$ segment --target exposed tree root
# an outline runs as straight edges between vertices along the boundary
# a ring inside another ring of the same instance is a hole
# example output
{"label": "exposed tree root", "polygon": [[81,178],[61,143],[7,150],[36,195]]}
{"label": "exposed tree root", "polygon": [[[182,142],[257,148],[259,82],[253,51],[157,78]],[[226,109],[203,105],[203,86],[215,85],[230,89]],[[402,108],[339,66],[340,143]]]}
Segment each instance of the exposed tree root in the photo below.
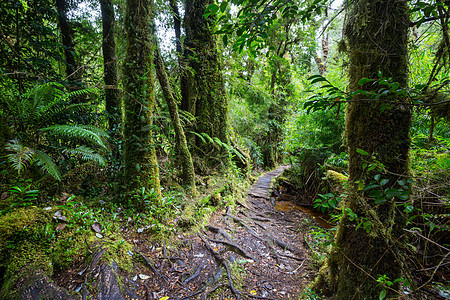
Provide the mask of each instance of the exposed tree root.
{"label": "exposed tree root", "polygon": [[211,247],[211,246],[201,234],[199,234],[200,239],[204,242],[205,246],[211,253],[215,259],[219,264],[220,265],[224,266],[227,272],[228,279],[229,281],[229,285],[230,289],[235,296],[239,298],[240,298],[241,292],[235,289],[234,285],[233,285],[229,264],[229,262],[225,259]]}
{"label": "exposed tree root", "polygon": [[158,276],[160,278],[166,283],[168,283],[168,280],[157,270],[156,269],[152,264],[150,260],[141,253],[139,251],[138,253],[143,259],[150,268],[154,274]]}

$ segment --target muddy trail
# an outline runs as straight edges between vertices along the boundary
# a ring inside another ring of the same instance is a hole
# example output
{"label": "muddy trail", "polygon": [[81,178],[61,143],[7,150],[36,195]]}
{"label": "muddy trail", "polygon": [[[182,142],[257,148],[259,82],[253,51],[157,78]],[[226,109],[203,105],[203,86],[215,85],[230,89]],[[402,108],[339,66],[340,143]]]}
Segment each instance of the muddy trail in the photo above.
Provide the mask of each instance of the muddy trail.
{"label": "muddy trail", "polygon": [[248,192],[248,199],[246,203],[239,202],[234,212],[229,210],[215,215],[200,234],[193,236],[178,235],[171,243],[176,244],[176,248],[164,245],[152,246],[144,243],[139,246],[139,254],[147,264],[148,269],[131,271],[129,279],[125,278],[123,286],[128,298],[149,299],[298,299],[301,290],[314,276],[314,268],[310,267],[308,254],[300,226],[307,215],[300,210],[280,211],[275,209],[274,199],[269,196],[272,178],[280,174],[287,167],[281,167],[260,177]]}

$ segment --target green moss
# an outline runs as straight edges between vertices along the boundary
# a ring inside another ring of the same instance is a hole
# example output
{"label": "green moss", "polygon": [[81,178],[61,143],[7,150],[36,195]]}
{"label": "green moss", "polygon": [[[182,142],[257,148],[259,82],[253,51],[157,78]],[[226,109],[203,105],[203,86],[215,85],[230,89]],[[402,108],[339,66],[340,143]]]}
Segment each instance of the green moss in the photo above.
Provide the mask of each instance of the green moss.
{"label": "green moss", "polygon": [[[13,249],[17,244],[25,242],[25,240],[36,239],[51,219],[51,212],[35,207],[29,208],[20,208],[10,213],[0,217],[0,247],[3,249]],[[8,252],[2,251],[0,255],[4,259]]]}
{"label": "green moss", "polygon": [[53,266],[51,261],[42,248],[33,244],[24,243],[20,248],[13,251],[8,260],[3,282],[0,293],[1,299],[17,299],[19,295],[16,286],[19,281],[30,280],[30,277],[38,271],[47,275],[51,276],[53,270]]}
{"label": "green moss", "polygon": [[103,254],[102,260],[106,261],[110,264],[115,261],[121,268],[129,271],[132,267],[132,258],[129,253],[132,251],[133,247],[131,244],[126,241],[120,236],[111,236],[110,238],[104,241],[101,245],[101,247],[105,247],[109,249]]}

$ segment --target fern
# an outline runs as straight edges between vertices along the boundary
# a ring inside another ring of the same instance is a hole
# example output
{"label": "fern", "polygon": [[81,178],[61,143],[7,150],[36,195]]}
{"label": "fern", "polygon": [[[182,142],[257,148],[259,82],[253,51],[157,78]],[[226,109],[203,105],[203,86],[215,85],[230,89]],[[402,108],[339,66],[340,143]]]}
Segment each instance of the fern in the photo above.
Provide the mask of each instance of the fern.
{"label": "fern", "polygon": [[106,166],[106,160],[99,154],[95,152],[91,149],[85,146],[80,146],[74,149],[67,149],[63,150],[63,153],[70,154],[74,155],[84,160],[92,160],[96,162],[101,166]]}
{"label": "fern", "polygon": [[52,158],[46,154],[46,153],[39,150],[36,150],[36,164],[40,167],[50,175],[56,179],[56,180],[61,181],[62,177],[60,172],[58,168]]}
{"label": "fern", "polygon": [[63,136],[71,138],[78,138],[86,140],[91,142],[101,147],[106,149],[106,146],[100,135],[93,131],[83,127],[82,125],[54,125],[44,128],[40,129],[40,131],[47,131],[54,134]]}
{"label": "fern", "polygon": [[23,145],[16,139],[8,142],[5,147],[7,151],[12,152],[6,155],[8,161],[12,166],[17,171],[19,175],[26,167],[32,164],[35,157],[35,150],[34,150]]}

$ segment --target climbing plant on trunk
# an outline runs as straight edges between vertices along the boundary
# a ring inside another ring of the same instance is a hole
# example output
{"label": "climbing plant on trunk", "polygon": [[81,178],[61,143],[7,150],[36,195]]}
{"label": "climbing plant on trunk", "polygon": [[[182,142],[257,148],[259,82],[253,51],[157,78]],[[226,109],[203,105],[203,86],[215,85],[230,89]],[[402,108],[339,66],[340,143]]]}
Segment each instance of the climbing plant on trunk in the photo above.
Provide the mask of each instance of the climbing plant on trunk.
{"label": "climbing plant on trunk", "polygon": [[[389,287],[381,278],[388,278],[392,282],[402,276],[402,259],[397,248],[405,222],[397,206],[408,196],[399,192],[407,189],[408,171],[408,154],[410,143],[411,110],[403,96],[398,95],[388,101],[382,97],[371,100],[359,93],[347,106],[345,135],[349,157],[349,195],[344,204],[344,214],[341,220],[336,237],[336,244],[332,251],[329,263],[329,283],[339,299],[379,299],[385,296],[395,296],[399,286],[398,282]],[[349,60],[349,87],[350,91],[365,90],[379,90],[383,78],[391,78],[399,87],[406,87],[408,68],[407,37],[409,21],[407,2],[392,0],[377,0],[371,1],[359,0],[350,5],[347,23],[344,30],[347,41]]]}
{"label": "climbing plant on trunk", "polygon": [[124,125],[124,151],[125,171],[124,178],[126,191],[130,192],[142,187],[154,192],[156,198],[161,197],[160,191],[159,172],[152,135],[152,115],[154,110],[155,102],[153,75],[153,43],[151,23],[151,17],[153,5],[151,0],[128,0],[126,4],[125,29],[127,34],[127,47],[124,65],[124,114],[125,118]]}
{"label": "climbing plant on trunk", "polygon": [[209,5],[213,3],[213,0],[202,0],[198,1],[190,0],[185,1],[185,16],[184,23],[186,35],[184,42],[184,60],[185,58],[184,69],[185,74],[182,79],[182,108],[188,111],[196,117],[196,126],[195,131],[199,134],[206,134],[213,139],[215,139],[215,146],[210,143],[206,143],[200,138],[196,138],[196,145],[197,153],[208,160],[213,165],[220,163],[228,164],[228,155],[227,148],[218,146],[219,143],[229,144],[228,135],[228,126],[227,113],[228,107],[224,85],[222,76],[217,48],[216,35],[213,36],[215,16],[204,17],[205,10]]}

